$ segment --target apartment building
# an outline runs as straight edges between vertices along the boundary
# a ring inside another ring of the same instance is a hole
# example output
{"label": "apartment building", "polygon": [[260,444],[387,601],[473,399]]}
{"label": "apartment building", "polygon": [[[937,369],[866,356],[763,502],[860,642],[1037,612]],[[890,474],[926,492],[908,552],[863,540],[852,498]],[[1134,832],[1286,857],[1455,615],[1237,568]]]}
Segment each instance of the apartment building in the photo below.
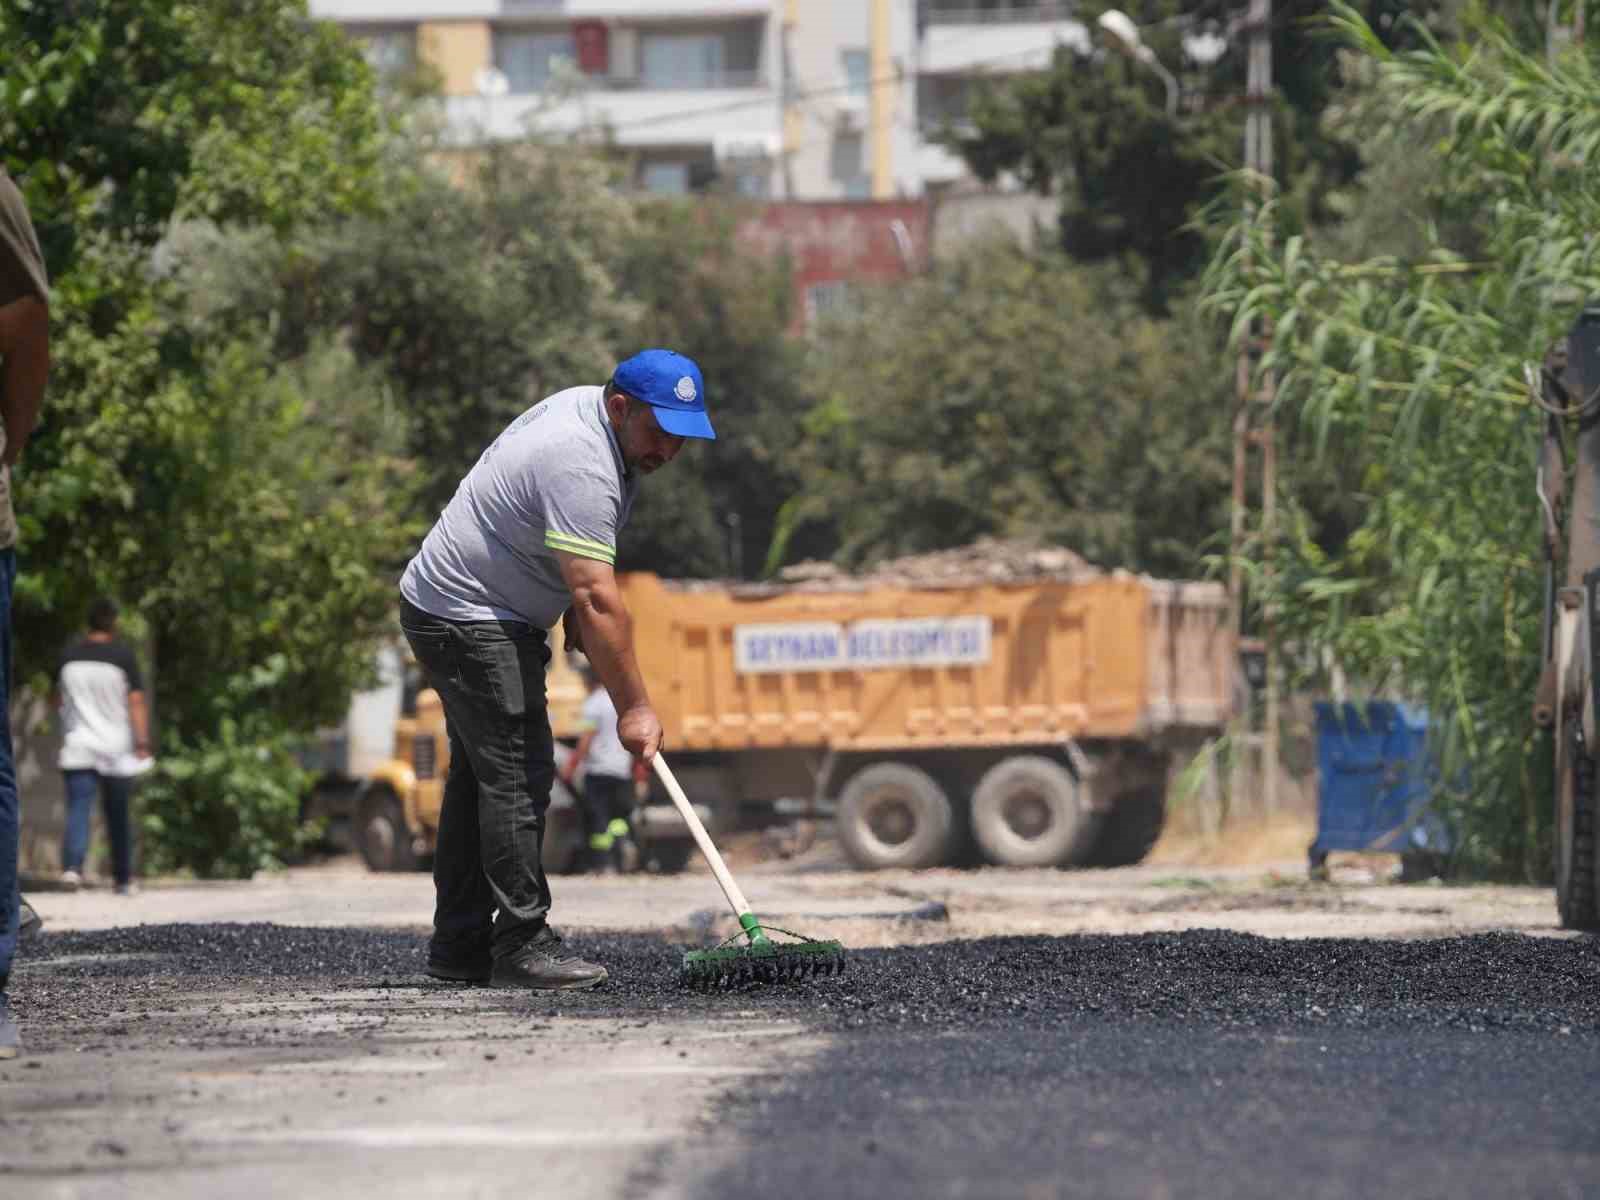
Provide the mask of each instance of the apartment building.
{"label": "apartment building", "polygon": [[633,157],[638,187],[668,193],[715,191],[782,200],[889,200],[960,187],[966,175],[960,162],[928,139],[943,120],[960,120],[977,79],[1041,68],[1058,44],[1087,46],[1089,34],[1069,3],[1044,0],[311,0],[312,15],[334,21],[363,44],[380,69],[428,64],[443,81],[448,126],[460,144],[522,136],[531,124],[549,133],[606,135]]}

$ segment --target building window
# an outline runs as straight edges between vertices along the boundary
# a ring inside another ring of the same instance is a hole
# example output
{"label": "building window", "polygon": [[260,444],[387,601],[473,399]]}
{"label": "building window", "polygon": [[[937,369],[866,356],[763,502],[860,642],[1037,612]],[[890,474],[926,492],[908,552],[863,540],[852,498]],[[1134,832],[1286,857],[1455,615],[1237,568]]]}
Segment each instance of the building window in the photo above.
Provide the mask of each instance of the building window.
{"label": "building window", "polygon": [[724,39],[714,34],[649,34],[641,38],[641,81],[646,88],[707,88],[721,85],[725,75]]}
{"label": "building window", "polygon": [[417,59],[417,38],[415,25],[379,27],[352,27],[347,31],[358,43],[367,62],[379,76],[389,76],[406,73],[415,67]]}
{"label": "building window", "polygon": [[640,174],[641,187],[646,192],[665,195],[686,195],[690,190],[690,165],[685,162],[662,161],[643,164]]}
{"label": "building window", "polygon": [[577,56],[575,37],[568,32],[506,31],[496,30],[494,36],[494,64],[506,76],[512,93],[524,94],[540,92],[548,87],[560,63],[575,63]]}
{"label": "building window", "polygon": [[963,127],[979,90],[980,81],[967,77],[932,76],[919,79],[917,86],[918,125],[924,133],[939,131],[947,124]]}
{"label": "building window", "polygon": [[761,168],[752,167],[735,170],[731,175],[733,192],[739,196],[752,199],[763,199],[768,197],[770,190],[770,172]]}
{"label": "building window", "polygon": [[840,134],[833,139],[830,157],[830,176],[839,186],[843,197],[853,199],[870,198],[870,180],[865,172],[864,139],[860,134]]}
{"label": "building window", "polygon": [[845,96],[865,98],[870,91],[870,53],[864,49],[846,49],[841,52],[841,62],[845,85]]}
{"label": "building window", "polygon": [[807,325],[814,325],[823,320],[847,316],[857,310],[855,291],[847,280],[833,280],[811,284],[805,287],[805,308]]}

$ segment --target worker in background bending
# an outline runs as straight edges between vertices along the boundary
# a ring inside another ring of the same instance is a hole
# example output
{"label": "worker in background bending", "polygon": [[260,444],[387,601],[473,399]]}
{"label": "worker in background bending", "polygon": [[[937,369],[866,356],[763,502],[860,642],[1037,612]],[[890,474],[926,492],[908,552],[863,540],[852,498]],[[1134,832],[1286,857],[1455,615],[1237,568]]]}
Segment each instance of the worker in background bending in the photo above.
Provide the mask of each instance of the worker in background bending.
{"label": "worker in background bending", "polygon": [[611,698],[591,666],[584,662],[578,668],[588,693],[580,709],[581,737],[561,772],[563,782],[573,789],[578,773],[583,773],[581,804],[588,847],[588,870],[599,873],[618,873],[624,868],[624,850],[632,833],[628,819],[634,804],[634,760],[617,735],[617,712]]}

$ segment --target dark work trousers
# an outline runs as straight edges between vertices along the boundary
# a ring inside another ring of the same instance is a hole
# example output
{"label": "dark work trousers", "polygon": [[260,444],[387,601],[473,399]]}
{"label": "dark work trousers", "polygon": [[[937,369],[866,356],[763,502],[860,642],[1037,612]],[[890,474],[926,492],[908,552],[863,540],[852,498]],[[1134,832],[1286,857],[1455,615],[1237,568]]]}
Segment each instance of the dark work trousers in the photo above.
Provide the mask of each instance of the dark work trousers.
{"label": "dark work trousers", "polygon": [[633,809],[634,791],[632,779],[588,773],[584,776],[582,798],[585,831],[587,835],[591,866],[598,867],[609,861],[620,866],[620,841],[630,835],[629,817]]}
{"label": "dark work trousers", "polygon": [[100,796],[103,817],[111,849],[114,882],[119,885],[129,884],[132,877],[132,841],[130,831],[130,801],[133,779],[103,774],[94,769],[69,769],[63,771],[67,805],[62,854],[62,868],[82,872],[90,840],[92,808],[96,793]]}
{"label": "dark work trousers", "polygon": [[430,615],[401,599],[401,625],[417,661],[442,702],[450,744],[450,763],[444,791],[433,870],[436,898],[432,954],[446,961],[471,961],[490,949],[497,959],[512,953],[544,931],[551,898],[541,859],[545,817],[555,773],[552,736],[546,707],[545,674],[550,655],[544,631],[518,621],[452,622]]}

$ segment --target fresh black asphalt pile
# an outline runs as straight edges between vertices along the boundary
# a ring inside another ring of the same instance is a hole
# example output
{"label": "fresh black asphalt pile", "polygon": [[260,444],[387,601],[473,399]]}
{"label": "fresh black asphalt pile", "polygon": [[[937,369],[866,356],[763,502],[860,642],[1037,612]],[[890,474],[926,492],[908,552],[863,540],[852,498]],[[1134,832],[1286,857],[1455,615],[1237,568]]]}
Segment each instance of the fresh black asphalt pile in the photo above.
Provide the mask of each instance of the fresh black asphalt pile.
{"label": "fresh black asphalt pile", "polygon": [[[1375,1030],[1426,1027],[1467,1031],[1518,1030],[1591,1038],[1600,1033],[1600,941],[1490,934],[1424,941],[1267,939],[1221,930],[1138,935],[993,938],[896,949],[851,951],[846,974],[788,985],[753,985],[731,993],[687,991],[677,980],[682,947],[648,935],[578,935],[569,948],[608,965],[612,979],[594,991],[505,998],[564,1015],[689,1017],[755,1009],[833,1032],[1005,1028],[1145,1020],[1239,1028],[1332,1027]],[[148,926],[89,933],[45,934],[24,946],[13,991],[29,1020],[206,991],[262,994],[392,988],[398,992],[442,986],[419,974],[426,938],[417,932],[220,924]]]}
{"label": "fresh black asphalt pile", "polygon": [[[553,1028],[546,1018],[617,1017],[634,1027],[763,1014],[827,1034],[797,1069],[729,1087],[694,1139],[666,1143],[640,1158],[624,1194],[653,1195],[669,1182],[706,1200],[804,1194],[866,1200],[998,1197],[1228,1197],[1232,1200],[1343,1200],[1355,1196],[1433,1196],[1464,1200],[1594,1196],[1593,1086],[1600,1077],[1600,940],[1487,935],[1423,941],[1279,940],[1213,930],[1127,936],[1010,937],[851,953],[846,975],[708,994],[678,983],[682,947],[652,935],[574,935],[570,947],[609,966],[609,983],[590,992],[543,994],[478,990],[468,1005],[419,973],[426,940],[421,932],[218,924],[151,926],[92,933],[46,934],[26,944],[12,988],[31,1045],[50,1051],[113,1051],[129,1033],[143,1050],[302,1046],[350,1036],[338,1020],[310,1022],[274,1010],[369,1018],[376,1012],[425,1012],[448,994],[462,1036],[496,1039]],[[762,1036],[753,1030],[749,1054],[762,1061]]]}

